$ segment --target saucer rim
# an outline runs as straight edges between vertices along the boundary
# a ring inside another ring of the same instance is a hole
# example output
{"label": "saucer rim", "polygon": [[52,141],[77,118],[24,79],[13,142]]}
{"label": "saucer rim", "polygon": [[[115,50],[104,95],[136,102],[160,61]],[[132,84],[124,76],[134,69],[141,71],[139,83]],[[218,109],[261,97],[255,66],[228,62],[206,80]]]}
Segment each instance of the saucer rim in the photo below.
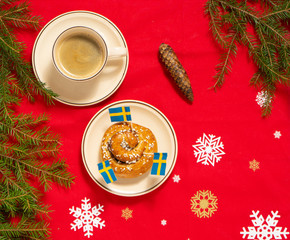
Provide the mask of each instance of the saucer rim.
{"label": "saucer rim", "polygon": [[[92,11],[82,10],[76,10],[72,11],[69,11],[61,14],[55,17],[45,24],[40,31],[37,36],[33,45],[32,54],[32,65],[33,71],[37,80],[42,83],[45,87],[46,83],[45,82],[41,80],[36,69],[35,53],[37,45],[42,35],[46,30],[49,25],[67,15],[73,14],[77,14],[81,13],[93,15],[97,18],[99,17],[103,19],[109,23],[116,30],[124,45],[124,46],[127,50],[125,66],[125,68],[118,82],[113,90],[103,97],[89,102],[84,102],[78,103],[65,100],[59,98],[59,96],[53,97],[57,101],[70,106],[74,106],[81,107],[90,106],[101,102],[105,100],[115,93],[121,85],[124,80],[128,70],[129,62],[129,53],[128,46],[124,37],[122,33],[116,25],[110,20],[106,17],[98,13]],[[73,25],[69,27],[72,27],[77,25]]]}

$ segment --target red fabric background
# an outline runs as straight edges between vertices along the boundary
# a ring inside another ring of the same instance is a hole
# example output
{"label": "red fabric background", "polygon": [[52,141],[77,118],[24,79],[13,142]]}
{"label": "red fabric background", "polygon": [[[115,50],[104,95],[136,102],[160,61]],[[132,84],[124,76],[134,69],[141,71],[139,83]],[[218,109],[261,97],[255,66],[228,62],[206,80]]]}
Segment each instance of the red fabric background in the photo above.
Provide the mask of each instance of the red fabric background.
{"label": "red fabric background", "polygon": [[[129,52],[129,68],[123,83],[116,93],[102,103],[87,107],[73,107],[56,102],[55,106],[48,106],[41,100],[34,104],[30,104],[24,99],[19,111],[38,113],[48,112],[51,116],[51,130],[61,135],[62,142],[61,155],[65,158],[71,172],[76,176],[75,183],[69,190],[54,186],[52,190],[45,194],[43,201],[51,206],[52,210],[50,224],[52,231],[52,239],[85,239],[82,230],[74,231],[69,228],[75,218],[68,211],[72,206],[80,207],[82,198],[89,198],[92,205],[103,204],[105,211],[100,215],[107,225],[102,229],[94,228],[92,239],[200,239],[204,240],[213,239],[231,240],[242,239],[242,227],[252,226],[250,215],[253,210],[260,210],[264,217],[277,210],[281,216],[278,226],[289,228],[290,219],[289,166],[289,113],[289,88],[278,86],[271,117],[262,119],[260,109],[255,100],[258,91],[249,85],[249,81],[256,69],[246,50],[241,46],[232,68],[232,73],[228,75],[222,88],[216,92],[209,89],[214,83],[213,78],[220,51],[209,30],[208,20],[204,13],[205,0],[187,1],[162,0],[158,1],[78,0],[51,0],[47,1],[29,0],[32,13],[43,17],[43,25],[58,15],[71,10],[89,10],[105,16],[118,26],[127,41]],[[88,122],[98,110],[110,103],[126,99],[135,99],[149,103],[163,112],[172,124],[176,132],[179,150],[176,165],[171,175],[165,183],[156,190],[146,195],[132,198],[115,196],[101,189],[88,175],[82,161],[80,148],[83,133]],[[185,101],[175,86],[165,73],[158,59],[158,47],[162,42],[171,44],[190,77],[194,94],[194,101],[191,105]],[[196,162],[192,146],[203,133],[221,137],[226,155],[214,166],[206,166]],[[218,198],[218,210],[209,218],[198,218],[191,210],[190,199],[200,190],[209,190]],[[33,45],[38,32],[21,30],[17,32],[19,39],[27,45],[26,57],[30,59]],[[131,208],[133,218],[126,220],[120,216],[126,207]],[[254,159],[260,162],[260,168],[255,172],[249,168],[249,162]],[[178,184],[172,180],[173,175],[179,175],[181,179]],[[278,139],[273,135],[276,130],[281,132],[282,136]],[[167,220],[167,225],[160,225],[163,219]]]}

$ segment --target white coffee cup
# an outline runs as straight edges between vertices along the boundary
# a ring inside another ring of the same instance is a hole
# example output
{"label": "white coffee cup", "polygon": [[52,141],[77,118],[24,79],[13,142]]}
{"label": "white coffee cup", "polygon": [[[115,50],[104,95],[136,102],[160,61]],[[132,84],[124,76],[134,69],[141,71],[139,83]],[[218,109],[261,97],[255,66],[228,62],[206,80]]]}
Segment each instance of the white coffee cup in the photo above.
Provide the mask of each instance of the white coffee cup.
{"label": "white coffee cup", "polygon": [[93,78],[102,72],[102,71],[110,58],[126,56],[127,52],[127,48],[117,47],[110,47],[109,49],[106,42],[100,33],[88,27],[82,26],[76,26],[65,30],[58,36],[53,46],[52,55],[54,64],[57,70],[64,76],[69,79],[79,81],[88,80]]}

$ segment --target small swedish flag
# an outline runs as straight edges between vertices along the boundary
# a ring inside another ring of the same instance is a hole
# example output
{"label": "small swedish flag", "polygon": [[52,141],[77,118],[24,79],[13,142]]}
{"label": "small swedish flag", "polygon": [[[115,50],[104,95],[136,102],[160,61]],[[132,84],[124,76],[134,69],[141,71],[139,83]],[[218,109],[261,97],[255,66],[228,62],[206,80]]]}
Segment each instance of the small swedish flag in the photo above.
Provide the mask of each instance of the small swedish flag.
{"label": "small swedish flag", "polygon": [[115,108],[109,108],[109,111],[111,122],[127,121],[131,121],[132,120],[131,117],[130,107],[117,107]]}
{"label": "small swedish flag", "polygon": [[100,163],[98,163],[98,169],[104,179],[107,184],[108,184],[117,180],[117,179],[113,170],[112,169],[108,160],[107,160],[105,161],[104,161]]}
{"label": "small swedish flag", "polygon": [[153,175],[165,175],[166,165],[167,153],[154,153],[153,163],[151,171],[152,176]]}

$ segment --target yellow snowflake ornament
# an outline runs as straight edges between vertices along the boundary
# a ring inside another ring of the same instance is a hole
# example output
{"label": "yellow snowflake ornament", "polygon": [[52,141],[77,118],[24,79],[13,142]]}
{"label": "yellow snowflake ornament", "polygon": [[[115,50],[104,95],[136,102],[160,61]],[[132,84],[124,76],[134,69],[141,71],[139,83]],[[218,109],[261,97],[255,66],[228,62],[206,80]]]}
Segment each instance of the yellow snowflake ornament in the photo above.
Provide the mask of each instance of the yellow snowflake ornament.
{"label": "yellow snowflake ornament", "polygon": [[191,209],[199,218],[206,217],[208,218],[212,216],[213,213],[217,211],[217,197],[212,194],[211,191],[207,190],[199,190],[191,199]]}
{"label": "yellow snowflake ornament", "polygon": [[126,219],[126,222],[129,218],[133,218],[132,215],[133,210],[130,210],[127,206],[127,208],[122,210],[122,215],[120,216]]}
{"label": "yellow snowflake ornament", "polygon": [[254,172],[258,169],[260,169],[260,165],[259,167],[260,162],[259,162],[254,159],[254,160],[249,162],[249,168],[253,170]]}

